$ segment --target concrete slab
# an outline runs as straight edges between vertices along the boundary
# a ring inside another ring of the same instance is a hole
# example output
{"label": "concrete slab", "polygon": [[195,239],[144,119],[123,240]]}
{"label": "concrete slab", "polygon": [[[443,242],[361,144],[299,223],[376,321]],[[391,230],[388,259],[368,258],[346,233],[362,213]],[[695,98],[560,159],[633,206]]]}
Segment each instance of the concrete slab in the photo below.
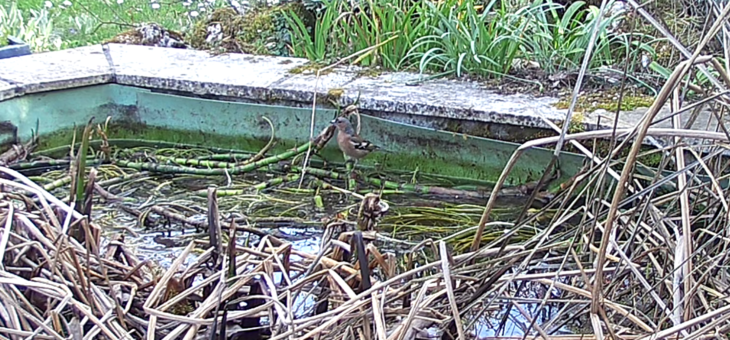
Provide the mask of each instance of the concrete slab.
{"label": "concrete slab", "polygon": [[357,78],[361,69],[354,67],[338,67],[317,78],[316,73],[308,72],[297,74],[289,73],[287,77],[281,81],[270,86],[269,88],[272,92],[272,98],[287,100],[306,103],[307,101],[311,105],[316,83],[316,88],[318,95],[322,96],[327,94],[329,90],[340,89]]}
{"label": "concrete slab", "polygon": [[349,83],[345,87],[347,98],[353,101],[360,93],[360,105],[361,109],[458,119],[490,123],[508,124],[526,127],[549,128],[539,116],[555,121],[561,121],[565,114],[551,105],[559,100],[551,97],[536,98],[525,95],[501,95],[486,89],[478,82],[451,80],[438,80],[416,83],[422,77],[417,74],[397,72],[385,74],[375,77],[361,77]]}
{"label": "concrete slab", "polygon": [[[690,127],[686,127],[692,117],[692,110],[680,113],[680,121],[683,128],[707,131],[722,131],[718,123],[717,119],[708,107],[704,107],[699,113],[692,123]],[[647,112],[649,108],[643,107],[628,111],[624,111],[619,114],[619,126],[628,127],[637,126]],[[672,113],[669,103],[661,108],[659,112],[653,121],[655,122],[651,127],[662,128],[673,128],[671,115]],[[608,112],[604,110],[597,110],[589,115],[585,123],[593,124],[597,123],[598,117],[602,117],[600,126],[610,126],[615,116],[615,112]],[[730,118],[726,115],[720,119],[725,127],[730,127]]]}
{"label": "concrete slab", "polygon": [[109,56],[114,68],[118,84],[187,92],[200,95],[213,95],[251,99],[265,99],[268,95],[268,87],[288,77],[291,69],[306,63],[305,59],[232,54],[213,55],[204,51],[117,44],[109,44],[107,47]]}
{"label": "concrete slab", "polygon": [[31,93],[108,83],[112,80],[113,74],[100,45],[96,45],[59,51],[40,53],[19,57],[4,59],[0,59],[0,79],[14,83],[22,88],[22,93]]}
{"label": "concrete slab", "polygon": [[[310,106],[313,98],[316,74],[296,74],[291,71],[307,63],[305,59],[234,54],[212,55],[205,51],[117,44],[107,44],[0,60],[0,101],[28,93],[48,91],[106,83],[113,83],[228,100],[254,102],[290,106]],[[423,80],[420,74],[401,72],[385,73],[375,76],[366,75],[357,67],[341,66],[320,77],[316,92],[325,97],[329,90],[340,89],[344,91],[339,98],[340,105],[350,104],[359,98],[359,107],[363,113],[430,128],[513,141],[529,140],[548,127],[543,118],[556,122],[563,122],[565,111],[555,108],[558,98],[523,95],[501,95],[487,89],[480,82],[452,80]],[[612,127],[613,113],[600,110],[586,115],[583,121],[588,129]],[[718,124],[711,111],[703,110],[692,128],[703,130],[717,130]],[[619,127],[635,127],[648,108],[639,109],[621,113]],[[660,112],[660,117],[667,117],[670,113],[668,106]],[[671,120],[665,120],[658,127],[671,127]],[[681,116],[684,124],[692,114],[688,112]],[[730,125],[730,119],[722,118],[723,124]],[[598,117],[603,117],[598,127]]]}
{"label": "concrete slab", "polygon": [[18,86],[2,80],[0,80],[0,101],[1,101],[15,97],[22,94],[19,90]]}

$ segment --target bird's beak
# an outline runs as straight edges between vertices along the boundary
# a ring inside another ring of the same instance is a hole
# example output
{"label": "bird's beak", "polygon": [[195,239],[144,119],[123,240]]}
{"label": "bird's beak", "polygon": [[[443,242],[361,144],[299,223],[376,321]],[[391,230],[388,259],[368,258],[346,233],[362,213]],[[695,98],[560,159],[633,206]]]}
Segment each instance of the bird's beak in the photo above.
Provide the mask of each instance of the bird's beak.
{"label": "bird's beak", "polygon": [[334,120],[333,120],[329,123],[332,125],[334,125],[336,123],[336,119]]}

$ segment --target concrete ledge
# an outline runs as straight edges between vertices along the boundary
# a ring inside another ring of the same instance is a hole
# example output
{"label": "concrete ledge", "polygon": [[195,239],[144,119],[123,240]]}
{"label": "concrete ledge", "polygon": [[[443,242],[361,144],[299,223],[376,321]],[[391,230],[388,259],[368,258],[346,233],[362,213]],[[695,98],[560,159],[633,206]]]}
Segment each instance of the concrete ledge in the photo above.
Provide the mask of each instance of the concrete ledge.
{"label": "concrete ledge", "polygon": [[[231,99],[275,104],[285,102],[299,106],[311,105],[316,75],[296,74],[290,71],[307,63],[306,59],[233,54],[215,55],[202,51],[117,44],[107,44],[31,55],[0,61],[0,100],[31,93],[110,83],[186,93],[202,96],[219,96]],[[502,96],[487,90],[475,82],[444,80],[424,82],[416,86],[406,85],[411,81],[420,79],[420,75],[411,73],[385,73],[375,77],[362,75],[358,67],[341,67],[319,78],[317,94],[325,95],[329,89],[338,88],[345,91],[338,99],[342,105],[350,104],[359,97],[361,110],[418,116],[453,119],[536,128],[548,128],[539,115],[559,122],[565,114],[551,106],[558,100],[550,97],[537,98],[519,95]]]}
{"label": "concrete ledge", "polygon": [[200,95],[212,95],[250,99],[264,99],[268,94],[268,87],[284,79],[292,68],[300,66],[307,62],[303,59],[267,57],[239,54],[227,54],[215,56],[203,51],[115,44],[110,44],[108,48],[108,53],[113,66],[118,84],[185,92]]}
{"label": "concrete ledge", "polygon": [[0,78],[0,101],[17,96],[18,94],[16,92],[19,87],[18,86],[7,81],[1,80]]}
{"label": "concrete ledge", "polygon": [[53,52],[36,54],[0,60],[0,81],[10,84],[6,88],[0,82],[0,101],[27,93],[43,92],[62,89],[107,83],[112,80],[113,73],[100,45],[91,46]]}
{"label": "concrete ledge", "polygon": [[[213,55],[204,51],[117,44],[91,46],[0,60],[0,101],[26,94],[110,83],[230,100],[283,105],[311,106],[316,78],[314,74],[295,73],[291,71],[306,64],[306,59],[233,54]],[[487,89],[478,82],[447,80],[433,80],[411,85],[412,81],[421,79],[419,74],[398,72],[369,76],[356,67],[340,67],[320,77],[316,92],[324,97],[330,89],[341,89],[345,92],[338,98],[340,106],[351,104],[359,97],[359,106],[363,112],[433,128],[443,128],[457,120],[467,126],[460,132],[469,133],[488,125],[485,137],[514,140],[513,129],[495,128],[494,125],[505,125],[524,130],[522,138],[534,134],[534,129],[549,129],[543,118],[559,123],[564,119],[565,111],[553,107],[558,98],[523,95],[500,95]],[[641,118],[646,109],[640,109],[630,112],[621,113],[619,127],[633,127]],[[588,128],[597,128],[599,113],[585,115],[584,122]],[[603,118],[600,126],[611,127],[610,120]],[[709,123],[712,119],[709,113],[699,121]],[[666,107],[662,115],[670,113]],[[685,122],[689,115],[684,115]]]}

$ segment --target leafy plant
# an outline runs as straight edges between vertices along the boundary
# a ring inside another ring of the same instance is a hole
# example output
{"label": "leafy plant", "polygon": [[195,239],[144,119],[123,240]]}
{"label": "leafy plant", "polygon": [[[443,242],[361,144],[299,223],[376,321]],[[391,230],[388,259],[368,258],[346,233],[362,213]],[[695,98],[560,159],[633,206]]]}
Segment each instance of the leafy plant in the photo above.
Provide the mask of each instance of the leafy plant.
{"label": "leafy plant", "polygon": [[320,8],[315,9],[316,17],[314,27],[309,27],[300,13],[289,11],[287,17],[292,34],[292,48],[295,55],[306,57],[315,61],[344,57],[377,45],[378,47],[358,59],[360,65],[367,66],[381,65],[389,69],[397,69],[417,38],[429,33],[429,20],[422,15],[426,8],[425,2],[414,2],[410,0],[365,0],[356,5],[346,0],[322,0]]}
{"label": "leafy plant", "polygon": [[18,8],[17,3],[14,2],[7,6],[0,5],[0,39],[7,40],[7,36],[14,36],[24,41],[35,51],[44,51],[61,49],[61,40],[59,36],[55,34],[53,22],[50,13],[45,9],[37,10],[30,10],[30,18],[26,20],[23,15],[22,11]]}
{"label": "leafy plant", "polygon": [[[599,14],[599,10],[596,6],[585,7],[585,2],[581,1],[574,2],[567,8],[550,0],[537,0],[519,11],[519,15],[525,17],[529,24],[526,34],[522,37],[524,52],[530,59],[538,62],[545,71],[552,73],[562,70],[575,69],[579,67],[590,41],[591,33]],[[615,13],[611,17],[603,19],[598,27],[599,31],[590,66],[594,67],[615,62],[612,53],[612,45],[616,44],[628,46],[628,42],[621,34],[611,34],[608,28],[622,18],[622,13]],[[565,10],[562,16],[558,14],[558,10]]]}
{"label": "leafy plant", "polygon": [[[518,16],[507,11],[501,1],[491,0],[480,13],[475,6],[474,0],[449,0],[437,5],[429,3],[429,14],[436,19],[437,24],[431,27],[431,34],[418,38],[406,58],[418,60],[418,67],[421,72],[429,70],[454,73],[458,76],[469,73],[487,76],[506,74],[520,49],[521,41],[519,37],[525,27]],[[493,11],[493,7],[499,3],[501,7]]]}
{"label": "leafy plant", "polygon": [[342,35],[345,40],[342,44],[350,47],[349,52],[350,54],[385,42],[366,57],[361,59],[361,64],[365,66],[380,65],[390,69],[398,69],[402,60],[407,54],[417,38],[429,33],[428,28],[429,22],[428,18],[422,15],[426,9],[426,1],[415,3],[411,0],[367,0],[361,4],[365,6],[357,14],[354,8],[349,8],[349,16],[341,23]]}
{"label": "leafy plant", "polygon": [[332,36],[337,23],[339,19],[340,6],[336,6],[337,0],[321,0],[324,4],[325,8],[323,12],[317,15],[314,27],[312,31],[305,23],[302,17],[297,12],[290,10],[284,15],[292,32],[292,51],[295,56],[305,57],[314,61],[322,61],[326,58],[329,51],[327,47],[332,48],[331,43],[335,40]]}

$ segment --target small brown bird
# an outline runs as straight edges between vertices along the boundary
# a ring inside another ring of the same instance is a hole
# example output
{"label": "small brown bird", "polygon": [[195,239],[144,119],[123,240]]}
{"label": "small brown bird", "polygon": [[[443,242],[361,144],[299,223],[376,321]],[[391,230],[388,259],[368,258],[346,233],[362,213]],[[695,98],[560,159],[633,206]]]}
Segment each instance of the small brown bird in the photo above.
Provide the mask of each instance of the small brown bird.
{"label": "small brown bird", "polygon": [[379,147],[364,139],[356,133],[348,119],[344,117],[338,117],[330,123],[338,129],[337,141],[339,148],[348,157],[354,160],[358,160],[366,156]]}

